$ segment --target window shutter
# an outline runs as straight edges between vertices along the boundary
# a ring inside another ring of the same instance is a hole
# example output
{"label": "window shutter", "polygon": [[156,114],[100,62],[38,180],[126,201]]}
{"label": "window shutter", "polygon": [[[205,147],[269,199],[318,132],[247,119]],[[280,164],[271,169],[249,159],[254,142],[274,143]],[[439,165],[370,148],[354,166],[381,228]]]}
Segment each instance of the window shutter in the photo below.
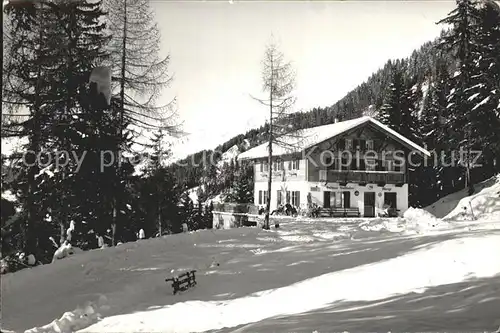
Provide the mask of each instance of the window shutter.
{"label": "window shutter", "polygon": [[260,172],[263,172],[263,163],[261,163],[260,166]]}
{"label": "window shutter", "polygon": [[292,170],[292,161],[288,161],[288,170]]}
{"label": "window shutter", "polygon": [[259,205],[262,205],[262,198],[263,194],[261,189],[259,192]]}
{"label": "window shutter", "polygon": [[297,201],[296,205],[297,207],[300,206],[300,191],[297,191],[296,197],[297,197],[296,201]]}

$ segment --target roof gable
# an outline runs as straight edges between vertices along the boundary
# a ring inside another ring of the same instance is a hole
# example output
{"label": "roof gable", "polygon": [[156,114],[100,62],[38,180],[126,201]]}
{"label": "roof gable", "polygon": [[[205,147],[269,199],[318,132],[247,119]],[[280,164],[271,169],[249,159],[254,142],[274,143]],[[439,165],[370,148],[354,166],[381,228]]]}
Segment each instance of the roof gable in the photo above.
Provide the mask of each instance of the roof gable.
{"label": "roof gable", "polygon": [[[368,116],[358,118],[341,122],[320,126],[308,128],[295,132],[288,137],[282,139],[286,144],[280,145],[273,143],[273,156],[281,156],[299,152],[312,147],[320,143],[343,134],[364,124],[371,123],[377,128],[405,146],[417,151],[424,155],[431,156],[428,151],[380,122]],[[238,159],[242,160],[247,159],[254,159],[263,158],[268,156],[268,143],[264,143],[249,150],[239,155]]]}

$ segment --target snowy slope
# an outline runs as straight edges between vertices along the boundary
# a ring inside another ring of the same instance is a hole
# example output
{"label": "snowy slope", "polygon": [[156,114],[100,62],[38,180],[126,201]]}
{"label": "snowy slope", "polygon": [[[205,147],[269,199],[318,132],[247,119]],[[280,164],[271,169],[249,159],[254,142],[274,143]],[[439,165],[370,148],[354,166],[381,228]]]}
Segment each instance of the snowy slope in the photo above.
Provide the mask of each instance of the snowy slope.
{"label": "snowy slope", "polygon": [[240,153],[239,149],[237,145],[234,145],[225,152],[222,155],[220,161],[218,161],[217,166],[220,169],[223,165],[224,163],[228,163],[228,164],[237,157]]}
{"label": "snowy slope", "polygon": [[[277,316],[297,314],[326,307],[333,302],[360,301],[379,301],[395,296],[414,292],[422,293],[430,287],[462,282],[472,278],[488,278],[500,273],[500,261],[493,262],[487,259],[488,253],[500,253],[500,234],[465,237],[459,240],[451,240],[392,259],[374,264],[369,264],[337,272],[328,273],[280,288],[266,290],[243,297],[222,301],[211,301],[205,302],[195,301],[185,302],[132,314],[109,317],[81,332],[187,332],[200,332],[251,323]],[[186,321],[186,311],[197,314],[196,321]],[[254,311],[265,307],[267,311]],[[300,299],[300,302],[291,301]]]}
{"label": "snowy slope", "polygon": [[473,220],[477,219],[482,220],[500,221],[500,175],[491,179],[494,183],[489,187],[485,186],[480,191],[473,195],[462,198],[453,210],[442,219],[446,220],[453,220],[457,221],[466,220]]}
{"label": "snowy slope", "polygon": [[[468,197],[467,190],[468,189],[464,189],[449,195],[440,199],[435,203],[424,208],[426,211],[439,218],[450,217],[452,216],[446,216],[458,207],[462,210],[466,201],[477,196],[481,192],[486,189],[487,190],[483,194],[491,193],[487,188],[498,186],[499,181],[498,177],[493,177],[489,179],[477,184],[475,184],[476,194],[471,197],[472,198],[467,199],[461,204],[461,200]],[[470,207],[468,203],[464,206]],[[492,188],[491,192],[495,191]]]}
{"label": "snowy slope", "polygon": [[[500,251],[500,225],[485,231],[478,224],[466,231],[463,227],[450,226],[446,232],[415,235],[396,228],[390,230],[367,228],[373,219],[301,219],[281,218],[279,230],[266,231],[259,228],[201,231],[129,243],[113,248],[86,252],[51,264],[4,275],[2,279],[3,323],[7,329],[22,330],[37,326],[32,332],[76,331],[85,327],[87,332],[197,332],[267,320],[277,316],[295,316],[306,311],[323,309],[334,304],[349,316],[354,316],[355,310],[348,310],[351,302],[381,302],[390,297],[411,297],[416,293],[426,293],[428,289],[458,283],[468,283],[472,277],[486,279],[500,272],[499,262],[489,255]],[[170,285],[164,282],[165,277],[193,268],[197,270],[198,287],[173,297]],[[461,324],[461,329],[471,331],[484,330],[500,324],[497,318],[486,312],[476,315],[477,320]],[[491,308],[500,307],[499,299],[484,302]],[[362,320],[351,331],[367,331]],[[63,320],[51,321],[67,311],[76,308],[77,312],[65,313]],[[444,296],[433,300],[434,307],[447,300]],[[335,323],[330,315],[321,320],[326,325]],[[398,219],[376,220],[390,226]],[[437,324],[444,330],[446,322],[434,317]],[[466,312],[459,312],[453,317],[457,322]],[[278,326],[269,329],[249,331],[281,331]],[[197,321],[188,319],[195,311],[197,315]],[[305,331],[296,326],[286,331]],[[298,324],[300,316],[289,320]],[[330,326],[341,332],[342,326]],[[401,331],[396,325],[391,330]],[[404,321],[406,313],[400,313]]]}

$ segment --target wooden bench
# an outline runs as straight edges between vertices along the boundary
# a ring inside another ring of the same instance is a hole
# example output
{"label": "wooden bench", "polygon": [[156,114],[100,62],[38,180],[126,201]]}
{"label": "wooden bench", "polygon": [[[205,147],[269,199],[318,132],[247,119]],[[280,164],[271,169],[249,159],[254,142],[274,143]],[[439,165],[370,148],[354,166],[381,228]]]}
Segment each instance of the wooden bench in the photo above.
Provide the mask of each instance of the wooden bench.
{"label": "wooden bench", "polygon": [[181,291],[184,291],[190,288],[195,286],[197,284],[196,280],[195,275],[196,270],[193,270],[186,272],[174,277],[166,279],[165,281],[167,282],[171,281],[172,283],[173,293],[174,295]]}
{"label": "wooden bench", "polygon": [[360,213],[358,208],[346,208],[336,207],[331,209],[331,216],[334,217],[360,217]]}
{"label": "wooden bench", "polygon": [[321,217],[360,217],[360,213],[358,208],[349,208],[336,207],[332,208],[320,208],[318,216]]}

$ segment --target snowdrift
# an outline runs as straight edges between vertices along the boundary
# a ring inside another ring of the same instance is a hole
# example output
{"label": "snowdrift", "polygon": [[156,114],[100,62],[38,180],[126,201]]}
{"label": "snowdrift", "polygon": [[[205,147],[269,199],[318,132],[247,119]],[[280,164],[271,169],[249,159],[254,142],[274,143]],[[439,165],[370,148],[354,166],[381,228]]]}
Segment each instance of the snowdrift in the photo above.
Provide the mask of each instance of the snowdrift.
{"label": "snowdrift", "polygon": [[66,333],[73,333],[97,322],[102,318],[100,314],[110,309],[107,304],[107,300],[105,296],[101,296],[97,302],[90,302],[81,307],[79,307],[72,311],[64,313],[59,319],[56,319],[50,323],[41,327],[37,327],[28,330],[24,333],[51,333],[55,332]]}
{"label": "snowdrift", "polygon": [[448,224],[440,219],[437,218],[426,210],[417,208],[410,207],[404,214],[404,219],[406,228],[404,228],[408,231],[413,231],[417,233],[423,233],[431,231],[431,230],[444,229],[448,228]]}
{"label": "snowdrift", "polygon": [[[481,190],[477,193],[470,196],[463,197],[457,204],[454,209],[445,216],[444,216],[443,220],[465,221],[476,220],[476,219],[488,221],[500,220],[500,175],[499,175],[481,184],[492,184],[489,186],[480,186]],[[476,192],[478,189],[476,186]]]}
{"label": "snowdrift", "polygon": [[[440,199],[436,202],[424,208],[427,211],[433,215],[439,218],[443,218],[448,216],[456,207],[460,205],[461,200],[465,199],[469,197],[467,193],[468,189],[464,189],[457,192],[451,194]],[[488,188],[497,186],[500,182],[500,176],[496,176],[475,185],[476,192],[476,196],[484,190],[488,191]]]}

